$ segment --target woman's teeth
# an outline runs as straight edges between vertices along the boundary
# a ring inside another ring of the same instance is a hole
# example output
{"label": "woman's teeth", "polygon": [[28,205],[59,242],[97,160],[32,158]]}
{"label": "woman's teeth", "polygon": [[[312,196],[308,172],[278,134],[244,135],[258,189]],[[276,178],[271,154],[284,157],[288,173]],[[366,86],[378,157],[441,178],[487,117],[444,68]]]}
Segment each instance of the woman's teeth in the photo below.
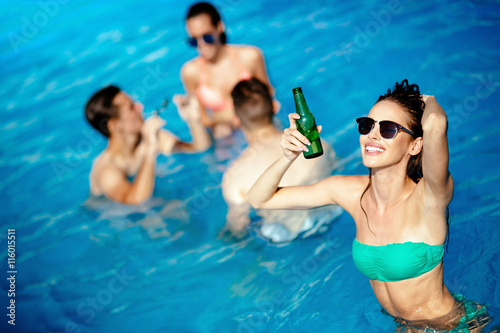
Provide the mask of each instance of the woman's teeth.
{"label": "woman's teeth", "polygon": [[372,146],[366,146],[366,151],[371,152],[383,152],[384,150],[380,148]]}

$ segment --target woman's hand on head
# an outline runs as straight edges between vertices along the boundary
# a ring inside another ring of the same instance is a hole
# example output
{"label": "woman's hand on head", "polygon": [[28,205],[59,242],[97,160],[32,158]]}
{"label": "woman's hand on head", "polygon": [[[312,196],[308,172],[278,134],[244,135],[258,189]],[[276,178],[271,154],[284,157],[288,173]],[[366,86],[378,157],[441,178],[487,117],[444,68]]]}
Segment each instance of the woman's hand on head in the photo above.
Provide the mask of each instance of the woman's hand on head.
{"label": "woman's hand on head", "polygon": [[[281,143],[281,147],[283,151],[285,157],[291,161],[295,160],[299,156],[301,152],[309,150],[305,145],[310,145],[309,140],[302,134],[298,131],[296,126],[295,119],[300,119],[300,115],[296,113],[292,113],[288,116],[290,123],[290,127],[284,130],[282,137]],[[321,126],[318,126],[318,132],[321,132]]]}
{"label": "woman's hand on head", "polygon": [[424,112],[422,118],[422,127],[424,131],[431,129],[433,126],[444,127],[446,130],[447,124],[447,119],[446,114],[442,107],[437,102],[435,97],[430,95],[422,95],[423,101],[424,99],[425,107]]}
{"label": "woman's hand on head", "polygon": [[430,111],[431,112],[437,108],[440,108],[439,104],[437,102],[435,97],[431,95],[427,95],[424,94],[423,93],[422,98],[425,104],[424,115],[426,111]]}

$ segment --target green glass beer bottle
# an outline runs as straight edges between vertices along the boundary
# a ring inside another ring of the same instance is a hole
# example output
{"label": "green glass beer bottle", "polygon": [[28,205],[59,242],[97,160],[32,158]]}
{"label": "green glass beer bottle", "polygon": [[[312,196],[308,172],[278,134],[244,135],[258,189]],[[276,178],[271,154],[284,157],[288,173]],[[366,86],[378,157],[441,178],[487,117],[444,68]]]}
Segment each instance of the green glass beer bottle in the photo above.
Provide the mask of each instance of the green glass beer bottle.
{"label": "green glass beer bottle", "polygon": [[305,100],[301,87],[297,87],[292,89],[294,97],[296,112],[300,115],[300,119],[296,119],[296,124],[298,131],[302,134],[307,137],[307,138],[311,144],[307,146],[308,150],[303,152],[305,158],[310,159],[321,156],[323,153],[323,149],[313,114],[310,112]]}

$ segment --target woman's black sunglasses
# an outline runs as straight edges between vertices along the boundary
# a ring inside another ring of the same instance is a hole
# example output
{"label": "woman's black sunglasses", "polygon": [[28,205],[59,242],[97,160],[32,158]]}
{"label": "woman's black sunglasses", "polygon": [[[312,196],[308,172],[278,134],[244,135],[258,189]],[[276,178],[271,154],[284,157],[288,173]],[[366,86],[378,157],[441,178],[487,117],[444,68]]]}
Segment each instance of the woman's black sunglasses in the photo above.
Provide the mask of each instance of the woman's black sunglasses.
{"label": "woman's black sunglasses", "polygon": [[210,34],[205,34],[202,36],[197,38],[193,37],[189,37],[188,39],[188,43],[193,47],[197,47],[198,45],[198,38],[203,38],[203,41],[208,44],[212,44],[215,42],[215,38],[214,35]]}
{"label": "woman's black sunglasses", "polygon": [[385,139],[391,139],[395,138],[398,133],[402,130],[406,132],[416,138],[415,134],[401,125],[392,121],[385,120],[381,121],[375,121],[374,119],[367,117],[356,118],[356,122],[358,123],[358,130],[360,134],[365,135],[369,134],[373,128],[375,123],[378,123],[381,137]]}

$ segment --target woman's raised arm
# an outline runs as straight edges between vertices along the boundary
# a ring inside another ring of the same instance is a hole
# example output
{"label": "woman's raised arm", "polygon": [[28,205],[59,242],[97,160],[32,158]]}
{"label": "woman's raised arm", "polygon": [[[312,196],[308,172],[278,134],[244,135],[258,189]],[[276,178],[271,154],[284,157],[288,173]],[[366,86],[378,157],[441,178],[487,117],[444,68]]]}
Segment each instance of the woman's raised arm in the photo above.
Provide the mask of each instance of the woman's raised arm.
{"label": "woman's raised arm", "polygon": [[438,104],[434,96],[423,95],[425,106],[424,114],[422,118],[423,140],[423,153],[422,168],[425,192],[439,200],[441,204],[447,206],[451,200],[453,195],[453,181],[451,175],[448,170],[449,156],[447,134],[447,117],[445,112],[442,107]]}
{"label": "woman's raised arm", "polygon": [[264,172],[247,194],[246,199],[253,207],[260,209],[300,209],[324,206],[330,204],[337,204],[344,206],[340,201],[343,201],[340,194],[347,185],[349,176],[332,176],[312,185],[300,186],[293,186],[281,188],[278,187],[283,176],[290,166],[301,153],[308,147],[304,146],[309,143],[306,137],[301,134],[297,129],[294,121],[300,117],[296,112],[289,115],[290,124],[290,128],[286,129],[282,137],[281,146],[284,154]]}

